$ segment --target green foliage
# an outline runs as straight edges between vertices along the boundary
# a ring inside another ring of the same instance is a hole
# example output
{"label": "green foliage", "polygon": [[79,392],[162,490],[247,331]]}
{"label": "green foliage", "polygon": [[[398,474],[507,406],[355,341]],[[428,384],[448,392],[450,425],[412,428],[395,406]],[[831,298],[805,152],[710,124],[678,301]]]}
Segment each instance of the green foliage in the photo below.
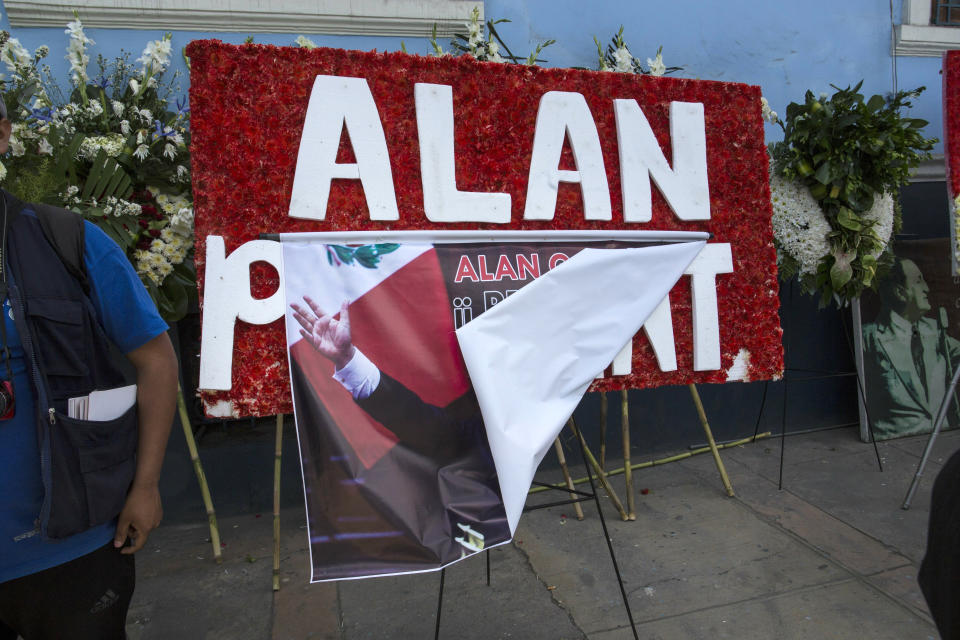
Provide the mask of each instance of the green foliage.
{"label": "green foliage", "polygon": [[[876,221],[862,217],[885,192],[895,196],[899,187],[907,183],[911,169],[927,158],[936,140],[923,137],[922,130],[928,123],[924,120],[906,117],[902,113],[925,88],[898,92],[887,97],[875,95],[866,100],[860,92],[862,82],[853,87],[839,89],[831,96],[806,91],[804,103],[790,103],[783,121],[784,140],[771,146],[775,170],[787,178],[803,182],[821,206],[833,230],[828,237],[832,252],[819,263],[813,287],[821,293],[821,303],[826,304],[835,297],[840,303],[859,296],[864,288],[874,286],[878,270],[886,260],[886,241],[876,233]],[[899,229],[899,210],[897,206],[893,229]]]}

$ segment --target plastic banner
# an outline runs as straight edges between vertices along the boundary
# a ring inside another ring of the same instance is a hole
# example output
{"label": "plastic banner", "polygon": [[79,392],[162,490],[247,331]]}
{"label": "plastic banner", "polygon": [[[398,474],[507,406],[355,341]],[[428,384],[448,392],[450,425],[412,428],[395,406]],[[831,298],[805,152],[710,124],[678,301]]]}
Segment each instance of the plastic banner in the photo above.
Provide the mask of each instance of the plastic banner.
{"label": "plastic banner", "polygon": [[512,538],[536,467],[589,385],[639,329],[705,245],[705,233],[634,233],[605,236],[484,233],[481,241],[467,232],[448,237],[441,234],[281,234],[288,356],[307,507],[313,582],[434,570]]}

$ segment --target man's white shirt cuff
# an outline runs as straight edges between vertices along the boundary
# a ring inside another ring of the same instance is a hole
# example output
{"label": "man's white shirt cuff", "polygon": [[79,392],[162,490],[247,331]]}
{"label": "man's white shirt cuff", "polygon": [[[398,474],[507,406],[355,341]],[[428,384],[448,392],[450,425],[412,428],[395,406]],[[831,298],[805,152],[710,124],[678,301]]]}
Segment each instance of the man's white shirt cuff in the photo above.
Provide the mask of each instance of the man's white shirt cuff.
{"label": "man's white shirt cuff", "polygon": [[371,395],[378,386],[380,381],[380,370],[357,348],[353,357],[341,368],[335,371],[333,377],[349,391],[355,400],[364,399]]}

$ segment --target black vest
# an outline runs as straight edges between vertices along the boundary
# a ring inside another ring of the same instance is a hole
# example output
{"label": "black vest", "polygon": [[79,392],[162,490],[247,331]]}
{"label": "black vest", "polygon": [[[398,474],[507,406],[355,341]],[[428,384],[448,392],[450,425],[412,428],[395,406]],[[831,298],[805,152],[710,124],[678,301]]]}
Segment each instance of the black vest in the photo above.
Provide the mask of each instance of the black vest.
{"label": "black vest", "polygon": [[[8,230],[4,260],[14,317],[23,345],[32,389],[15,389],[15,393],[33,392],[37,410],[36,421],[41,457],[40,464],[45,494],[39,520],[43,535],[60,539],[114,519],[122,509],[134,472],[137,435],[136,406],[115,421],[99,422],[79,420],[67,416],[67,399],[128,384],[111,356],[111,347],[85,291],[49,238],[49,218],[43,225],[37,212],[4,192]],[[42,216],[75,216],[79,214],[44,207]],[[83,247],[82,224],[72,243],[79,243],[81,259]],[[68,228],[75,219],[62,219],[55,228]]]}

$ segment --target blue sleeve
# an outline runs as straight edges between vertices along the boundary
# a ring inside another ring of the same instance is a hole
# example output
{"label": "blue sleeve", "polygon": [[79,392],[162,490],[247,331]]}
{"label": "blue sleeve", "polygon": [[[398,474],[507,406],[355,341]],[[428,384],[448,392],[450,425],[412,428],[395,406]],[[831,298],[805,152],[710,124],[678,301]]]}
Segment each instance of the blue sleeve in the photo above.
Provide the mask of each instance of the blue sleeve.
{"label": "blue sleeve", "polygon": [[91,287],[90,297],[100,321],[108,337],[126,354],[167,330],[167,325],[161,317],[142,282],[120,247],[93,223],[85,221],[85,264]]}

